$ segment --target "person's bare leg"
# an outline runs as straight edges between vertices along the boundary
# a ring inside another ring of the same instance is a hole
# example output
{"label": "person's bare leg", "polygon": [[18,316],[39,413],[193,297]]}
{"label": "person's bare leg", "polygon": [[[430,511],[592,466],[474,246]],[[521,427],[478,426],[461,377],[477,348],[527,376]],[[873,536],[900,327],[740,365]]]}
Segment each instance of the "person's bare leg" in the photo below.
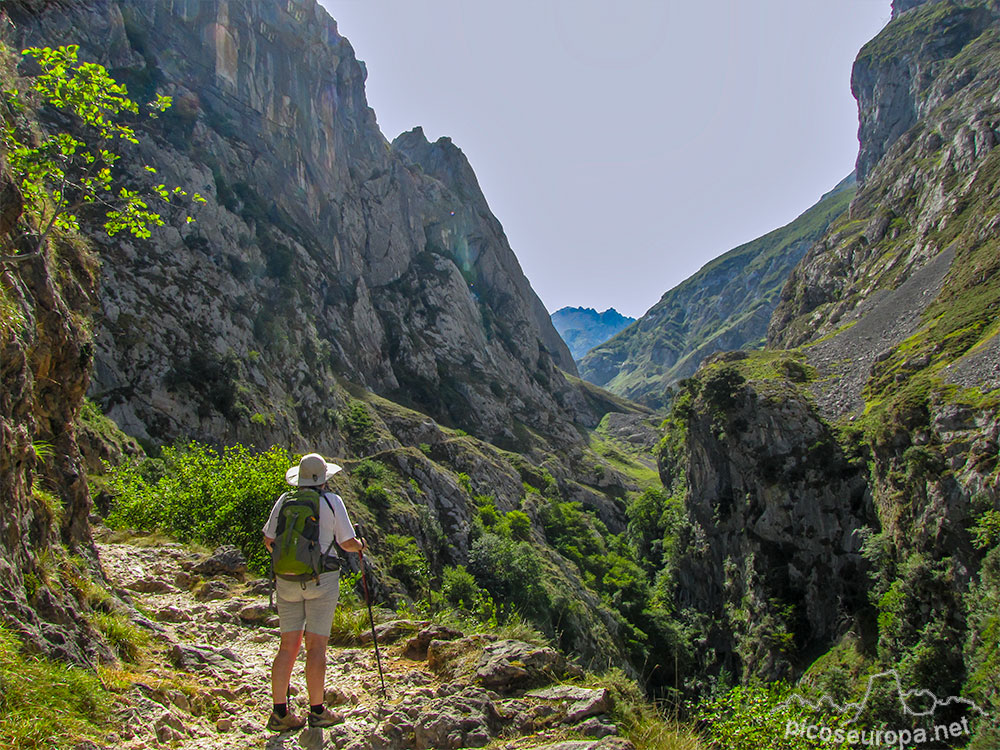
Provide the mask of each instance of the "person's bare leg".
{"label": "person's bare leg", "polygon": [[286,703],[288,698],[287,691],[296,658],[298,654],[302,639],[303,631],[282,632],[279,648],[272,665],[271,678],[273,703],[278,704]]}
{"label": "person's bare leg", "polygon": [[326,650],[329,637],[305,631],[306,665],[305,670],[307,688],[311,707],[324,703],[325,689]]}

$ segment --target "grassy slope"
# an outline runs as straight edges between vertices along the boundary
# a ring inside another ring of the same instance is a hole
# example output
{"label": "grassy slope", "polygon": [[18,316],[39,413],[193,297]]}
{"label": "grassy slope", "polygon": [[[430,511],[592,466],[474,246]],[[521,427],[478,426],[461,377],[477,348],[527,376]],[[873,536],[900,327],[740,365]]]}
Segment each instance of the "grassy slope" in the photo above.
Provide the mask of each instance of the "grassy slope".
{"label": "grassy slope", "polygon": [[697,273],[666,294],[644,317],[582,360],[580,370],[584,377],[600,384],[604,377],[598,373],[613,370],[617,373],[603,384],[608,390],[652,406],[665,405],[664,393],[670,384],[693,373],[703,358],[714,351],[741,348],[756,348],[762,345],[767,323],[788,273],[806,250],[847,207],[855,192],[854,186],[842,184],[791,223],[727,253],[706,265]]}

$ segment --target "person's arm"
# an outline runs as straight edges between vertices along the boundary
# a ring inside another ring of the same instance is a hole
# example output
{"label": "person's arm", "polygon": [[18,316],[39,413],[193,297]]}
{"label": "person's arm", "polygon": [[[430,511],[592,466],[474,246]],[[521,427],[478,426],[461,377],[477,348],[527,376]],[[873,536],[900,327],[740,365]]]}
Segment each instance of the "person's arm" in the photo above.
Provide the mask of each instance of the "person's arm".
{"label": "person's arm", "polygon": [[278,512],[285,496],[283,493],[275,503],[267,521],[262,529],[263,542],[269,553],[271,551],[276,537]]}
{"label": "person's arm", "polygon": [[368,546],[366,540],[362,538],[353,537],[338,544],[345,552],[360,552],[365,550]]}
{"label": "person's arm", "polygon": [[334,493],[330,493],[327,497],[334,515],[335,535],[338,545],[347,553],[362,552],[368,548],[366,540],[358,535],[348,516],[346,508],[341,497]]}

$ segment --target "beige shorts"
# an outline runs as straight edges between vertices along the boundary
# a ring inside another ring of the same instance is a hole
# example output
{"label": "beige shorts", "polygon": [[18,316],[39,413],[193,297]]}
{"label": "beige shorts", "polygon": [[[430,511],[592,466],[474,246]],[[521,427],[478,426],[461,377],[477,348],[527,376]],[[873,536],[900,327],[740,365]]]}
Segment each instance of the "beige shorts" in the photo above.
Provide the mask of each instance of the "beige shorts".
{"label": "beige shorts", "polygon": [[275,584],[276,602],[281,633],[306,631],[327,637],[330,635],[334,614],[339,598],[339,571],[328,571],[319,576],[319,585],[314,581],[310,580],[303,583],[277,578]]}

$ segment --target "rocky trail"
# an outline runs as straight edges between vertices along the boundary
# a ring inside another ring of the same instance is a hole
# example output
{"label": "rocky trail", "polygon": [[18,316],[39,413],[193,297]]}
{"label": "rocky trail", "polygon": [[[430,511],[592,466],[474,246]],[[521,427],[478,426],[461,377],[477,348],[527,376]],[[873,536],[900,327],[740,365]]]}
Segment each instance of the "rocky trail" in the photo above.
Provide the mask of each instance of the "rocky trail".
{"label": "rocky trail", "polygon": [[[270,581],[248,577],[242,555],[233,547],[223,547],[206,556],[174,543],[146,546],[110,542],[107,537],[97,545],[109,583],[135,607],[131,616],[140,629],[151,632],[151,642],[139,666],[140,674],[114,711],[114,730],[104,747],[128,750],[163,747],[206,750],[237,748],[371,748],[379,750],[480,747],[559,750],[627,750],[633,747],[609,718],[613,700],[609,689],[582,686],[581,671],[552,649],[483,632],[467,634],[429,621],[387,619],[377,625],[387,697],[382,697],[366,610],[355,610],[356,619],[364,613],[364,626],[340,635],[328,651],[326,703],[345,718],[333,727],[275,734],[264,729],[271,704],[269,669],[278,641],[277,617],[269,605]],[[292,677],[292,705],[297,713],[307,712],[302,665],[304,652]],[[86,742],[76,750],[94,750],[102,746]]]}

